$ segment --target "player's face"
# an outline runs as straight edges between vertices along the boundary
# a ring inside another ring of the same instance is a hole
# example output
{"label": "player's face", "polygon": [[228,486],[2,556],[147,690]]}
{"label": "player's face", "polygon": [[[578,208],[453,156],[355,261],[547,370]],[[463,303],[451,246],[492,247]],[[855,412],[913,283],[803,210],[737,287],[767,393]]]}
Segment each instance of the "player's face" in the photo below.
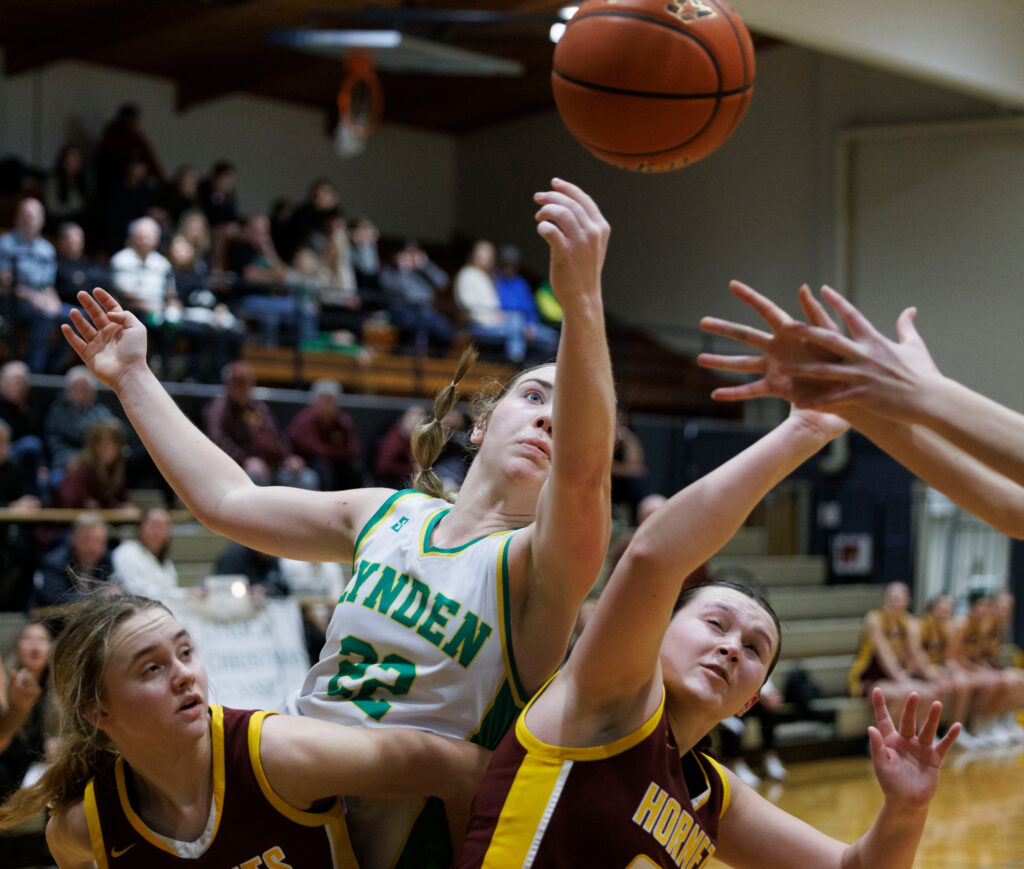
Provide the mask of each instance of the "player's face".
{"label": "player's face", "polygon": [[666,688],[672,700],[684,705],[699,704],[702,713],[719,720],[747,710],[758,697],[779,641],[773,619],[758,603],[746,595],[733,589],[710,586],[700,592],[675,615],[667,631],[661,647],[661,662]]}
{"label": "player's face", "polygon": [[207,674],[195,653],[188,633],[176,619],[163,609],[156,608],[143,611],[131,617],[114,632],[104,672],[104,686],[102,708],[96,716],[95,724],[109,735],[119,747],[148,741],[156,745],[167,745],[197,738],[207,731]]}
{"label": "player's face", "polygon": [[487,464],[498,462],[509,475],[515,477],[531,477],[541,484],[548,474],[552,455],[552,420],[556,370],[554,365],[546,365],[528,372],[513,383],[508,392],[494,408],[484,427],[475,427],[472,436],[472,441],[481,447],[478,459]]}

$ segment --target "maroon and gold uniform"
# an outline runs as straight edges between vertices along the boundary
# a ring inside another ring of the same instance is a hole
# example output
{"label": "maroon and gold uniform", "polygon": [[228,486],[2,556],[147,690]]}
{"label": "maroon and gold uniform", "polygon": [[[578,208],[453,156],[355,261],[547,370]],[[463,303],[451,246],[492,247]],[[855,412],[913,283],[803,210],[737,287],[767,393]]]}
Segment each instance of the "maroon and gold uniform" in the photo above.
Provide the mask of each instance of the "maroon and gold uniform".
{"label": "maroon and gold uniform", "polygon": [[121,756],[87,784],[84,801],[94,859],[99,869],[181,869],[183,863],[198,869],[358,869],[349,842],[341,800],[336,798],[322,811],[302,811],[289,806],[273,791],[264,774],[259,757],[260,731],[267,712],[241,711],[210,706],[213,764],[213,803],[207,829],[197,842],[178,842],[150,830],[132,805],[133,786],[131,771]]}
{"label": "maroon and gold uniform", "polygon": [[[848,675],[848,686],[851,697],[870,696],[871,689],[875,682],[892,677],[882,665],[870,632],[866,626],[861,635],[860,647]],[[901,667],[910,671],[913,667],[908,639],[910,615],[905,613],[895,615],[883,609],[873,611],[879,620],[882,631]]]}
{"label": "maroon and gold uniform", "polygon": [[938,620],[930,613],[925,613],[920,620],[920,633],[921,645],[931,665],[941,666],[945,664],[949,653],[949,632],[947,624]]}
{"label": "maroon and gold uniform", "polygon": [[497,748],[473,807],[473,818],[459,865],[460,869],[504,869],[511,866],[544,869],[572,866],[617,869],[657,867],[703,867],[715,852],[719,820],[729,804],[729,785],[722,767],[705,755],[690,751],[681,758],[669,726],[663,698],[655,714],[636,731],[607,745],[581,748],[551,746],[538,740],[527,728],[524,713]]}
{"label": "maroon and gold uniform", "polygon": [[984,617],[979,617],[975,615],[968,615],[965,621],[961,641],[962,654],[965,661],[974,664],[985,664],[986,639],[989,619]]}

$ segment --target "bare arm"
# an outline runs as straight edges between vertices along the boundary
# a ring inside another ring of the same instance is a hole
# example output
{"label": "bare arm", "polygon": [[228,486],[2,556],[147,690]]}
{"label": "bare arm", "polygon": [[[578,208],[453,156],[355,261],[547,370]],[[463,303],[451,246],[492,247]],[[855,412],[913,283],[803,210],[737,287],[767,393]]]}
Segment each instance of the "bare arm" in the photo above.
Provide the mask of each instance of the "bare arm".
{"label": "bare arm", "polygon": [[296,808],[305,808],[318,799],[343,794],[385,798],[433,795],[448,800],[475,793],[490,757],[489,751],[465,741],[450,739],[408,728],[356,728],[300,716],[270,715],[263,721],[260,754],[268,782],[281,797]]}
{"label": "bare arm", "polygon": [[955,723],[941,741],[933,745],[942,705],[934,702],[919,733],[914,726],[918,697],[913,693],[907,701],[897,730],[887,712],[881,691],[875,689],[872,698],[878,727],[869,727],[872,761],[885,799],[872,827],[852,845],[845,845],[782,811],[727,772],[733,797],[720,825],[717,858],[738,869],[790,869],[795,866],[812,866],[824,869],[911,869],[927,815],[928,807],[938,785],[939,770],[961,727]]}
{"label": "bare arm", "polygon": [[766,395],[780,396],[799,405],[838,412],[889,455],[965,509],[1009,535],[1024,539],[1024,417],[940,375],[913,324],[914,309],[905,310],[898,321],[899,345],[884,337],[846,300],[826,287],[825,297],[851,327],[851,338],[845,337],[807,287],[800,288],[800,301],[809,323],[796,323],[762,295],[739,283],[732,284],[733,292],[763,316],[772,333],[712,318],[701,321],[705,330],[740,341],[762,352],[760,356],[726,356],[702,354],[699,362],[707,367],[763,375],[752,383],[715,390],[716,399],[738,400]]}
{"label": "bare arm", "polygon": [[190,422],[145,364],[145,327],[129,312],[124,312],[113,297],[98,287],[93,294],[79,293],[79,301],[88,317],[76,310],[71,315],[77,333],[68,325],[61,326],[66,338],[94,374],[117,394],[129,419],[164,477],[198,519],[212,530],[251,547],[280,556],[313,561],[341,560],[351,556],[352,546],[360,528],[390,492],[374,489],[327,493],[279,487],[256,487],[239,466]]}
{"label": "bare arm", "polygon": [[95,869],[87,822],[83,804],[79,802],[71,806],[54,812],[47,824],[45,833],[47,846],[59,869]]}
{"label": "bare arm", "polygon": [[[661,697],[659,650],[683,579],[724,545],[767,492],[846,427],[840,419],[820,414],[798,412],[737,456],[671,498],[638,529],[614,571],[591,619],[556,682],[535,703],[532,712],[543,704],[570,703],[580,731],[575,738],[586,739],[590,728],[615,722],[616,730],[630,731],[652,714]],[[536,731],[538,724],[535,718],[530,727]]]}
{"label": "bare arm", "polygon": [[[580,604],[599,575],[610,535],[610,469],[614,437],[615,401],[601,295],[601,275],[610,229],[593,200],[577,187],[556,179],[550,192],[536,194],[538,231],[551,248],[551,285],[563,307],[564,319],[557,357],[557,378],[552,421],[553,451],[550,474],[540,494],[535,521],[527,538],[522,601],[512,626],[520,649],[540,637],[551,638],[550,654],[535,654],[519,664],[528,689],[536,689],[563,655]],[[547,658],[535,668],[530,663]]]}

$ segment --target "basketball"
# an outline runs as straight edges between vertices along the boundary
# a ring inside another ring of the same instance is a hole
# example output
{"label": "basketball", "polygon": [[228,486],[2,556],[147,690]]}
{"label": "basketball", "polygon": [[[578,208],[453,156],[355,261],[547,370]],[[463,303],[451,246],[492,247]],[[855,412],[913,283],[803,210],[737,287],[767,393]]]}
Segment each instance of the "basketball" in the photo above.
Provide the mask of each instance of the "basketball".
{"label": "basketball", "polygon": [[751,99],[755,67],[753,44],[742,19],[720,0],[586,0],[569,22],[555,49],[552,76],[555,103],[566,127],[580,143],[603,161],[634,171],[659,172],[681,168],[706,157],[726,141],[739,124]]}

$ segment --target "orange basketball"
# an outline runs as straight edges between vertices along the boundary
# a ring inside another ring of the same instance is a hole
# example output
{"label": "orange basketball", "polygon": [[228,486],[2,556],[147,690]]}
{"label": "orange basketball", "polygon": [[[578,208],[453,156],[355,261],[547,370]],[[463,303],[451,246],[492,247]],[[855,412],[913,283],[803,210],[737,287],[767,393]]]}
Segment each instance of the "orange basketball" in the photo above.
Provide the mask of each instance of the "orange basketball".
{"label": "orange basketball", "polygon": [[555,50],[551,81],[558,110],[571,135],[600,159],[627,169],[645,172],[668,171],[686,166],[710,154],[730,137],[743,116],[751,98],[755,64],[752,40],[739,16],[719,0],[586,0],[569,22]]}

